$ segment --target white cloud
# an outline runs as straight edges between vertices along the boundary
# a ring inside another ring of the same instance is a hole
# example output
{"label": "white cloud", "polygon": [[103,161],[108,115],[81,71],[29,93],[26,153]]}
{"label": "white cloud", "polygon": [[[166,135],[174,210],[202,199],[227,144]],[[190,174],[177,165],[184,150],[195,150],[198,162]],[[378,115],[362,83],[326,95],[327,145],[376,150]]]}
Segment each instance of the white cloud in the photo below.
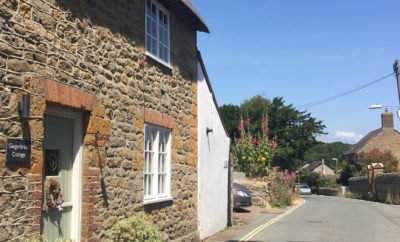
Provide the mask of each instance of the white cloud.
{"label": "white cloud", "polygon": [[358,142],[363,136],[354,132],[350,131],[337,131],[334,133],[329,133],[325,135],[321,135],[316,137],[318,141],[320,141],[326,143],[330,143],[340,141],[346,143],[353,144]]}
{"label": "white cloud", "polygon": [[358,142],[363,136],[354,132],[350,131],[336,131],[335,133],[335,137],[341,141],[343,142],[354,143]]}

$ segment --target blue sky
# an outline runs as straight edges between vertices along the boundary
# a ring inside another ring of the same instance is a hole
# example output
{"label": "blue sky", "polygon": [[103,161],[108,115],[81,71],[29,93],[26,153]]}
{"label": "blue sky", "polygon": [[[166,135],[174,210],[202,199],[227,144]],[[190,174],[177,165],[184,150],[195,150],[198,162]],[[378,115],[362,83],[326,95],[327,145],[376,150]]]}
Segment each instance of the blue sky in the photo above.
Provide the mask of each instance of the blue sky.
{"label": "blue sky", "polygon": [[[332,1],[302,0],[278,0],[274,1],[266,0],[191,0],[207,24],[211,34],[198,33],[198,47],[201,52],[219,104],[239,104],[257,94],[265,95],[269,99],[279,96],[283,97],[287,104],[300,105],[329,97],[368,83],[393,72],[392,66],[395,59],[400,59],[400,1],[396,0],[338,0]],[[318,139],[327,142],[340,141],[354,143],[369,132],[380,127],[380,114],[383,110],[371,110],[367,108],[372,104],[399,105],[396,81],[394,76],[360,91],[333,101],[307,109],[315,117],[325,123],[328,134]],[[399,122],[395,114],[395,127],[399,130]]]}

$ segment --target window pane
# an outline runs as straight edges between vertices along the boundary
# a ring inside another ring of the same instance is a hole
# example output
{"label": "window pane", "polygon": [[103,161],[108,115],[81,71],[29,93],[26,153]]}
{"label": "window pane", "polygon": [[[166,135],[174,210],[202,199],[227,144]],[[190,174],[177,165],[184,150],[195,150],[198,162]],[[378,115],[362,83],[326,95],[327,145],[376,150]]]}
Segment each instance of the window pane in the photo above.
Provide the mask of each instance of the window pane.
{"label": "window pane", "polygon": [[151,186],[152,182],[152,175],[148,175],[148,195],[151,195],[152,193],[152,184]]}
{"label": "window pane", "polygon": [[152,53],[156,55],[157,55],[157,43],[156,39],[152,38]]}
{"label": "window pane", "polygon": [[166,48],[164,48],[164,50],[165,62],[169,62],[168,53],[168,49]]}
{"label": "window pane", "polygon": [[151,2],[148,0],[146,2],[146,12],[149,16],[151,13]]}
{"label": "window pane", "polygon": [[151,33],[153,37],[156,37],[157,35],[157,31],[156,33],[157,29],[157,25],[156,21],[151,21]]}
{"label": "window pane", "polygon": [[158,193],[161,194],[162,192],[162,186],[161,175],[159,175],[158,178]]}
{"label": "window pane", "polygon": [[167,28],[168,24],[168,18],[166,14],[164,17],[164,24]]}
{"label": "window pane", "polygon": [[163,54],[164,54],[162,50],[163,47],[161,43],[159,45],[159,55],[160,59],[162,59],[163,61],[164,57],[163,59]]}
{"label": "window pane", "polygon": [[156,19],[156,6],[154,4],[150,4],[153,6],[151,6],[152,10],[152,18],[155,19]]}
{"label": "window pane", "polygon": [[149,175],[145,175],[144,182],[145,183],[144,186],[144,191],[145,195],[149,195],[150,193],[150,181],[149,177],[150,177]]}
{"label": "window pane", "polygon": [[152,22],[150,17],[147,17],[147,25],[146,32],[147,34],[151,34],[151,30]]}
{"label": "window pane", "polygon": [[166,171],[166,154],[163,154],[162,165],[162,172],[165,173]]}
{"label": "window pane", "polygon": [[163,47],[164,56],[163,54],[164,58],[162,59],[166,62],[168,62],[168,49],[165,47]]}
{"label": "window pane", "polygon": [[148,173],[148,165],[149,167],[148,160],[149,159],[148,156],[149,156],[148,152],[145,152],[144,168],[144,172],[147,173]]}
{"label": "window pane", "polygon": [[164,33],[163,30],[161,26],[159,26],[159,34],[158,38],[159,36],[159,41],[162,42],[163,42],[163,40],[164,36],[163,38]]}
{"label": "window pane", "polygon": [[148,171],[149,173],[153,173],[153,153],[149,153],[148,167]]}
{"label": "window pane", "polygon": [[169,44],[168,45],[169,42],[168,36],[168,32],[166,29],[164,32],[164,43],[167,47]]}
{"label": "window pane", "polygon": [[162,154],[159,154],[158,161],[158,172],[159,174],[162,170],[161,169],[162,159],[161,161],[162,157]]}
{"label": "window pane", "polygon": [[163,19],[164,15],[162,11],[160,9],[159,11],[159,22],[162,23],[163,23]]}

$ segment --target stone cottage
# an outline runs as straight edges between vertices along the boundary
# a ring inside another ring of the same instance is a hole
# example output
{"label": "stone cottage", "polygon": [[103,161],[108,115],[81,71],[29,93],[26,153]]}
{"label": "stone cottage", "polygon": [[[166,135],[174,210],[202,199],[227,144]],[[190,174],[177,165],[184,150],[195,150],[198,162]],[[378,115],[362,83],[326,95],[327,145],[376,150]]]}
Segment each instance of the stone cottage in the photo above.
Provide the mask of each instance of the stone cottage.
{"label": "stone cottage", "polygon": [[400,134],[394,127],[393,113],[386,110],[381,115],[381,128],[374,130],[369,133],[356,144],[348,151],[345,153],[345,157],[351,162],[357,162],[357,154],[363,152],[367,152],[371,150],[376,148],[382,151],[390,151],[396,158],[400,160]]}
{"label": "stone cottage", "polygon": [[197,119],[197,62],[196,31],[208,32],[208,28],[188,0],[128,0],[122,1],[100,0],[7,0],[0,3],[0,241],[17,241],[29,235],[39,233],[51,240],[60,237],[81,241],[98,241],[105,238],[105,232],[120,219],[145,210],[163,235],[163,239],[171,241],[198,240],[197,179],[198,128]]}

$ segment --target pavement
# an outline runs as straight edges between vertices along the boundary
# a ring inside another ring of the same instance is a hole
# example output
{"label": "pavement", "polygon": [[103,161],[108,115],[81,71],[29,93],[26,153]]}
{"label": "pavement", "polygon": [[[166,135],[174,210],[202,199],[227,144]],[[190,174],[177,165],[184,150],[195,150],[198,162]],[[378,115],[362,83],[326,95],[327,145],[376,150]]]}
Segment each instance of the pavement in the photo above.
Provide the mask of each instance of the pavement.
{"label": "pavement", "polygon": [[228,228],[209,237],[205,240],[206,242],[227,241],[233,242],[234,241],[240,241],[243,237],[251,232],[257,228],[290,210],[292,208],[294,208],[300,204],[304,199],[300,199],[295,201],[293,205],[286,208],[273,208],[254,206],[239,209],[233,213],[233,226]]}
{"label": "pavement", "polygon": [[233,214],[236,222],[235,226],[227,229],[208,238],[206,241],[256,241],[279,242],[319,242],[323,241],[336,242],[400,242],[400,206],[367,201],[344,198],[313,195],[309,196],[303,196],[304,204],[284,209],[276,209],[253,207]]}

